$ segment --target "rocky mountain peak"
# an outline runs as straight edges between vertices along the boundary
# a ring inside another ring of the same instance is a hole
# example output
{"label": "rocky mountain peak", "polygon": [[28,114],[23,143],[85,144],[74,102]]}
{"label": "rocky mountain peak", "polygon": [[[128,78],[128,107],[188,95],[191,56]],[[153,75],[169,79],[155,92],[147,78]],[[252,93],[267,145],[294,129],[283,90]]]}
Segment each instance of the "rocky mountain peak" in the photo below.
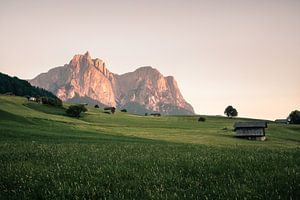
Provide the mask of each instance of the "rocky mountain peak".
{"label": "rocky mountain peak", "polygon": [[83,55],[86,57],[91,58],[89,51],[88,51]]}
{"label": "rocky mountain peak", "polygon": [[88,61],[91,60],[91,56],[89,52],[88,51],[84,54],[78,54],[74,55],[71,61],[70,60],[70,64],[72,61],[73,63],[76,62]]}
{"label": "rocky mountain peak", "polygon": [[104,61],[98,58],[92,59],[89,52],[82,55],[75,55],[70,62],[62,67],[58,67],[50,70],[49,72],[38,75],[37,77],[30,81],[31,84],[43,88],[52,92],[64,101],[67,101],[80,103],[84,102],[92,104],[97,104],[109,106],[116,106],[119,108],[125,108],[129,111],[140,114],[144,114],[144,112],[160,112],[163,114],[194,114],[193,107],[184,100],[177,85],[176,80],[171,76],[165,77],[156,69],[150,66],[141,67],[132,72],[119,75],[113,73],[108,70]]}
{"label": "rocky mountain peak", "polygon": [[147,73],[152,74],[161,74],[157,69],[152,67],[153,66],[145,66],[137,68],[134,72],[136,73],[143,74],[149,74]]}
{"label": "rocky mountain peak", "polygon": [[148,71],[157,72],[159,71],[151,66],[143,66],[138,68],[134,71]]}
{"label": "rocky mountain peak", "polygon": [[91,62],[92,59],[90,54],[88,50],[83,56],[83,59],[87,61],[87,62]]}

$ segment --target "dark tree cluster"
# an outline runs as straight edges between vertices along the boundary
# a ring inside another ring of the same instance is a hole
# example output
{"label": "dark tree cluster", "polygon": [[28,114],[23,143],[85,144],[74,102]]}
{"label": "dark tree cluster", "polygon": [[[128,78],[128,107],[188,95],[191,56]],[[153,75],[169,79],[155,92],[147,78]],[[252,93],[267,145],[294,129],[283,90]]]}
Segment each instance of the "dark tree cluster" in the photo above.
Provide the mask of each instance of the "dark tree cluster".
{"label": "dark tree cluster", "polygon": [[57,98],[47,97],[42,97],[40,98],[42,103],[45,104],[53,106],[57,106],[61,107],[62,106],[62,102],[61,100]]}
{"label": "dark tree cluster", "polygon": [[75,117],[79,118],[81,113],[84,112],[88,111],[87,110],[85,106],[83,105],[72,105],[66,110],[66,114],[71,117]]}
{"label": "dark tree cluster", "polygon": [[125,112],[126,114],[127,110],[128,109],[122,109],[121,112]]}
{"label": "dark tree cluster", "polygon": [[238,112],[237,111],[234,107],[230,105],[231,106],[227,106],[224,112],[224,114],[228,117],[234,117],[238,116]]}
{"label": "dark tree cluster", "polygon": [[25,95],[32,97],[50,97],[54,99],[58,99],[55,95],[50,92],[40,88],[32,86],[30,83],[24,80],[19,79],[16,77],[11,77],[5,74],[1,73],[0,74],[0,94],[9,94],[19,96],[27,96]]}
{"label": "dark tree cluster", "polygon": [[300,111],[296,110],[294,111],[292,111],[289,116],[288,119],[289,123],[292,124],[300,124]]}

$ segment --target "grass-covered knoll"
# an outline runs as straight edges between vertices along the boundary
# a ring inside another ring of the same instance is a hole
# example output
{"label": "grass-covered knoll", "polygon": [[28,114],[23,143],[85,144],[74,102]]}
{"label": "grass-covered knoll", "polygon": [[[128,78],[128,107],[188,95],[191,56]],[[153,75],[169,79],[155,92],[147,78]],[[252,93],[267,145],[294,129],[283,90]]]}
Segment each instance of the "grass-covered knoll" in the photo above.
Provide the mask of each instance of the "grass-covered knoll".
{"label": "grass-covered knoll", "polygon": [[300,157],[299,145],[300,139],[300,126],[269,124],[267,131],[268,140],[264,142],[243,140],[235,138],[231,128],[236,119],[206,116],[206,122],[198,122],[196,116],[145,117],[118,112],[114,115],[105,114],[99,109],[88,107],[88,111],[79,119],[67,117],[65,113],[65,108],[55,108],[45,105],[28,102],[25,98],[0,96],[0,199],[42,198],[51,199],[57,198],[82,199],[181,199],[185,198],[192,199],[297,199],[300,195],[299,189]]}

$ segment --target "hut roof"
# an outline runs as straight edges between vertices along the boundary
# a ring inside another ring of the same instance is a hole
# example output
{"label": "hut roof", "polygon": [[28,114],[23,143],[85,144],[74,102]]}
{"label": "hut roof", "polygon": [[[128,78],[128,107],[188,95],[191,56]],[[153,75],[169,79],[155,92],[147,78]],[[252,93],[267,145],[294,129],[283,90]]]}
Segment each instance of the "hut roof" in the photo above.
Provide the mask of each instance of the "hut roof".
{"label": "hut roof", "polygon": [[286,119],[276,119],[275,122],[284,123],[288,122],[288,120]]}
{"label": "hut roof", "polygon": [[236,130],[238,128],[267,128],[267,122],[263,121],[254,121],[252,122],[236,122],[234,125],[234,130]]}

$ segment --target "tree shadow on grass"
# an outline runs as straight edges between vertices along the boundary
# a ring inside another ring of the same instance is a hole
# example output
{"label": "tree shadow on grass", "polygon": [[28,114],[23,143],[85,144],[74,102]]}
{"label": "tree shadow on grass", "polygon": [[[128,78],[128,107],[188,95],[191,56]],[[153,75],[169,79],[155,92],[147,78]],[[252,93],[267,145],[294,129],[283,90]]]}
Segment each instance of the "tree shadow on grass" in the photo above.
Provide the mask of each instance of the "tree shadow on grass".
{"label": "tree shadow on grass", "polygon": [[31,141],[29,142],[36,141],[50,143],[96,143],[109,142],[142,143],[162,143],[166,144],[172,142],[149,139],[133,136],[129,136],[110,134],[98,131],[77,130],[74,126],[67,123],[60,122],[54,121],[48,121],[33,119],[30,121],[26,118],[16,116],[10,113],[5,113],[7,117],[10,114],[10,118],[5,118],[9,120],[1,122],[0,137],[2,141],[15,141],[13,142],[22,141]]}
{"label": "tree shadow on grass", "polygon": [[57,107],[49,105],[40,104],[36,103],[25,103],[27,104],[22,104],[26,107],[34,110],[40,112],[47,114],[60,115],[64,116],[66,115],[65,113],[66,109],[63,107]]}
{"label": "tree shadow on grass", "polygon": [[21,123],[34,124],[33,121],[28,118],[22,117],[24,116],[16,115],[14,114],[0,109],[0,122],[3,121],[12,121]]}

